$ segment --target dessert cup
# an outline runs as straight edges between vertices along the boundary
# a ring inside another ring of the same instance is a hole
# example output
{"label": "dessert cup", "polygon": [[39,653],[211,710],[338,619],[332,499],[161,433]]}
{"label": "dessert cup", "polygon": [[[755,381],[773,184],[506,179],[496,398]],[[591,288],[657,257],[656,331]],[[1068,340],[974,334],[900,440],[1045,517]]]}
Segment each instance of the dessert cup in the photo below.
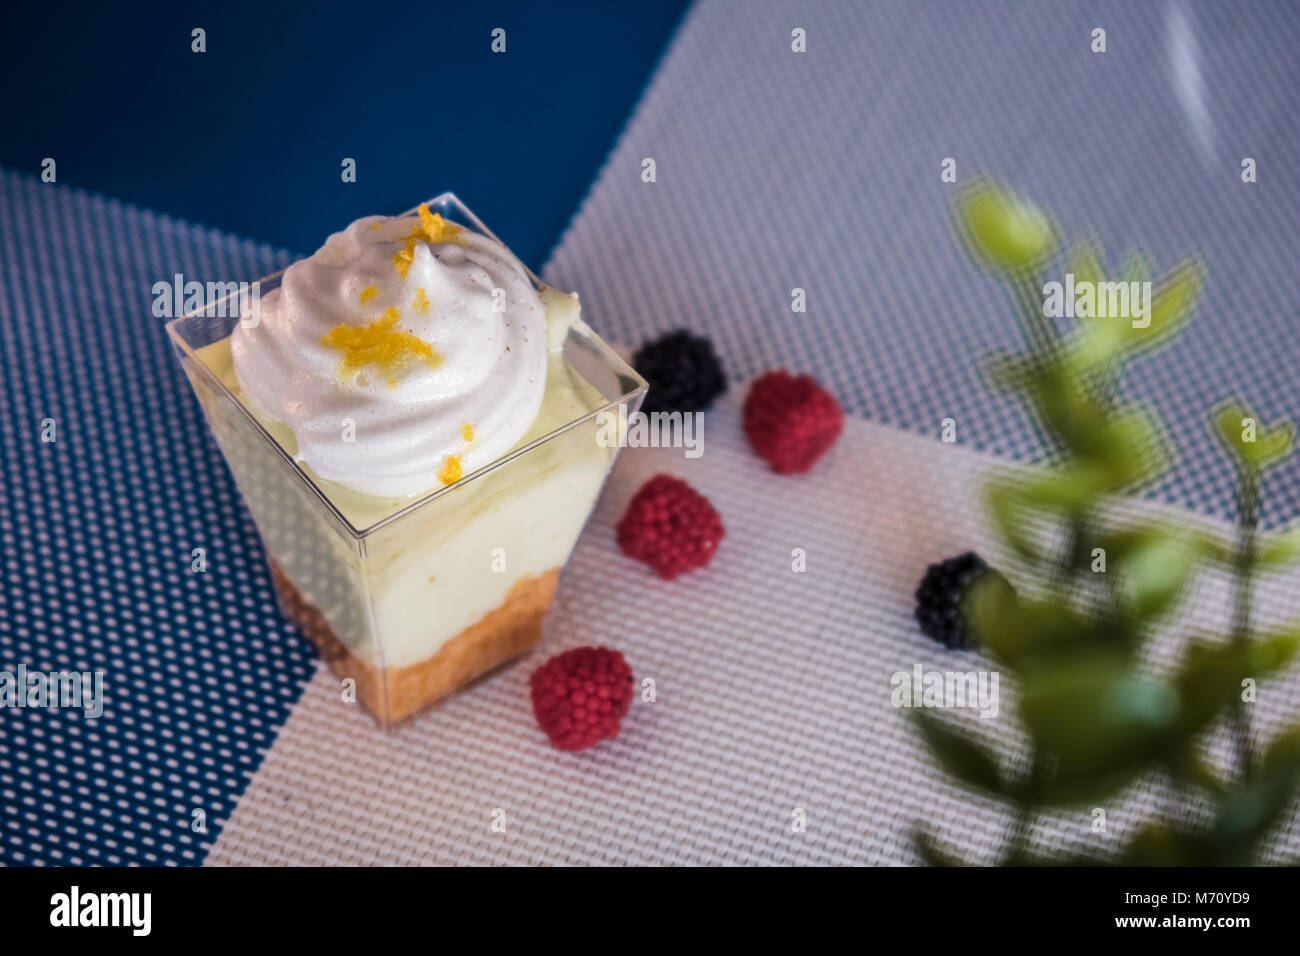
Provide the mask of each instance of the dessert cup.
{"label": "dessert cup", "polygon": [[[451,483],[402,500],[371,499],[321,478],[295,459],[292,435],[258,413],[241,394],[230,365],[230,335],[240,321],[237,307],[225,299],[169,322],[166,330],[259,531],[282,609],[381,725],[393,725],[536,645],[562,571],[618,453],[617,443],[607,441],[609,417],[637,411],[647,384],[577,317],[576,301],[547,287],[527,271],[547,310],[549,332],[563,338],[551,343],[546,398],[531,430],[506,454]],[[443,220],[495,239],[464,205],[448,192],[427,203]],[[259,281],[263,298],[280,284],[283,271]],[[557,319],[552,310],[573,310]]]}

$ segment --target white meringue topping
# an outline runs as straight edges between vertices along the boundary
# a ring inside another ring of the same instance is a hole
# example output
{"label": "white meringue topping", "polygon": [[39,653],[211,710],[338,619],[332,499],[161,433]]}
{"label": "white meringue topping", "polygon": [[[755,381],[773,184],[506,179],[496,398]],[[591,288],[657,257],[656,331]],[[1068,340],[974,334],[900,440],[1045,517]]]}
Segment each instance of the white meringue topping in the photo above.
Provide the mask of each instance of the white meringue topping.
{"label": "white meringue topping", "polygon": [[286,425],[296,438],[298,459],[319,476],[369,496],[403,498],[455,481],[505,454],[525,434],[540,408],[547,380],[547,326],[542,301],[519,262],[500,244],[473,231],[448,224],[422,206],[419,217],[368,217],[331,236],[319,251],[287,268],[281,286],[262,297],[258,322],[236,326],[230,341],[234,372],[245,397],[263,414]]}

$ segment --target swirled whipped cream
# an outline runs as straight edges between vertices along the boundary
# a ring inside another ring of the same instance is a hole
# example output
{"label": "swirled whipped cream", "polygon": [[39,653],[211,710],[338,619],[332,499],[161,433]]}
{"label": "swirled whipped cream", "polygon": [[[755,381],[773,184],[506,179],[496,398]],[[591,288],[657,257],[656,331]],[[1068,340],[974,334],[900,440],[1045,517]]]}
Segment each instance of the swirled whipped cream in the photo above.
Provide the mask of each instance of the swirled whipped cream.
{"label": "swirled whipped cream", "polygon": [[548,332],[541,299],[519,262],[496,241],[445,221],[422,205],[418,217],[366,217],[330,237],[318,252],[289,266],[279,287],[261,298],[259,319],[241,321],[230,338],[233,367],[240,389],[257,410],[288,427],[297,441],[297,459],[322,478],[369,496],[401,498],[453,482],[503,455],[523,436],[539,411],[546,385]]}

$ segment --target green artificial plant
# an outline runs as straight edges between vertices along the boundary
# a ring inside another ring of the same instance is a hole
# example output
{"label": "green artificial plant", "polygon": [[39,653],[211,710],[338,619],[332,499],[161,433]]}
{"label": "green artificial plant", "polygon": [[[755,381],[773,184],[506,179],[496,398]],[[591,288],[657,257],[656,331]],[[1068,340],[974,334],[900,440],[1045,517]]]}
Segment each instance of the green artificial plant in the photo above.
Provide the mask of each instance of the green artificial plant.
{"label": "green artificial plant", "polygon": [[[916,710],[923,736],[943,770],[961,784],[1004,803],[1013,818],[1002,861],[1007,864],[1091,862],[1155,865],[1248,863],[1292,802],[1300,780],[1300,724],[1259,742],[1251,726],[1248,687],[1285,669],[1300,646],[1300,621],[1264,627],[1251,616],[1255,573],[1300,559],[1300,533],[1259,533],[1261,478],[1293,452],[1295,429],[1289,420],[1264,426],[1239,398],[1227,398],[1210,413],[1211,428],[1236,467],[1239,482],[1235,537],[1160,521],[1124,521],[1116,516],[1117,498],[1147,486],[1170,466],[1171,446],[1155,410],[1122,398],[1122,379],[1128,364],[1177,333],[1194,310],[1205,278],[1202,265],[1190,256],[1153,284],[1146,324],[1105,313],[1075,319],[1067,327],[1043,314],[1044,282],[1058,256],[1057,229],[1043,212],[999,185],[982,181],[963,190],[955,206],[957,223],[975,259],[1007,283],[1021,321],[1025,351],[993,356],[988,372],[994,383],[1022,400],[1048,444],[1050,466],[997,478],[985,489],[991,522],[1013,558],[1009,578],[987,574],[973,589],[966,607],[983,651],[1014,676],[1016,711],[1029,743],[1026,758],[1009,766],[957,723]],[[1164,774],[1177,798],[1211,808],[1203,825],[1177,824],[1168,811],[1089,859],[1051,859],[1033,846],[1033,825],[1040,814],[1071,806],[1086,812],[1140,780]],[[1156,628],[1184,599],[1189,582],[1209,564],[1231,575],[1231,608],[1223,622],[1197,621],[1203,632],[1184,634],[1179,661],[1171,672],[1154,672],[1144,651]],[[1084,239],[1064,256],[1064,266],[1078,281],[1105,282],[1103,255],[1097,242]],[[1225,769],[1206,759],[1206,739],[1226,726],[1234,741],[1232,766]],[[1119,270],[1123,281],[1150,281],[1150,265],[1144,255],[1130,254]],[[918,829],[915,843],[926,862],[952,864],[925,829]]]}

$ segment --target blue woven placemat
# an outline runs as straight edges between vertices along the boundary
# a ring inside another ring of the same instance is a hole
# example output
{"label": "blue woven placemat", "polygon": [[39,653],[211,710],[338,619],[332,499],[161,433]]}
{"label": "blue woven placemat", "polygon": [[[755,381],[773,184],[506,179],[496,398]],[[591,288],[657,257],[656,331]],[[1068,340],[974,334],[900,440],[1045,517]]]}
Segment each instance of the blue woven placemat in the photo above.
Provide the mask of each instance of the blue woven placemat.
{"label": "blue woven placemat", "polygon": [[[178,272],[198,281],[264,274],[289,261],[283,253],[10,172],[0,171],[0,317],[4,407],[0,428],[4,473],[0,486],[0,576],[0,671],[104,671],[104,715],[90,720],[76,709],[26,708],[0,711],[0,862],[60,864],[200,863],[315,667],[313,655],[278,613],[254,530],[158,320],[150,314],[151,285]],[[191,573],[194,548],[205,549],[207,571]],[[54,421],[54,442],[42,442],[46,419]],[[194,830],[197,809],[207,832]]]}

